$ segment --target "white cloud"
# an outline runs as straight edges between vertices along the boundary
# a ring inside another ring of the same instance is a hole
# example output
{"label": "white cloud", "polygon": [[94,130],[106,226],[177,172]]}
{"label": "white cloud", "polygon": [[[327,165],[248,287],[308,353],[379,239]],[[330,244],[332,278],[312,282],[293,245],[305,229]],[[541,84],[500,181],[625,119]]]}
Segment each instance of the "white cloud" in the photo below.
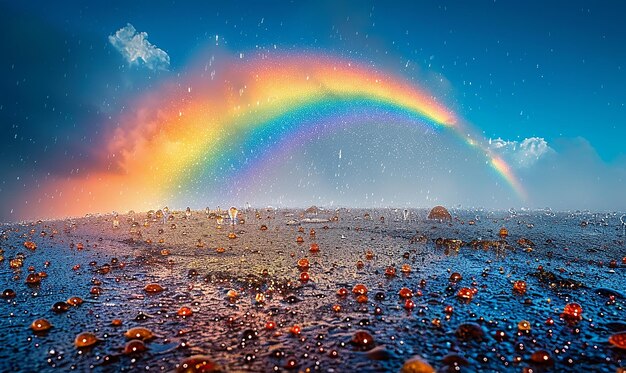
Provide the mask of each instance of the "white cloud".
{"label": "white cloud", "polygon": [[545,140],[544,138],[535,137],[531,137],[520,141],[509,141],[498,138],[494,140],[490,139],[488,145],[490,149],[504,158],[512,165],[518,168],[527,168],[533,165],[541,158],[545,155],[553,151]]}
{"label": "white cloud", "polygon": [[114,35],[109,35],[109,41],[127,60],[130,64],[137,63],[141,60],[145,66],[151,69],[167,70],[170,63],[170,58],[166,52],[152,44],[147,40],[148,34],[145,32],[138,32],[130,23],[126,26],[117,31]]}

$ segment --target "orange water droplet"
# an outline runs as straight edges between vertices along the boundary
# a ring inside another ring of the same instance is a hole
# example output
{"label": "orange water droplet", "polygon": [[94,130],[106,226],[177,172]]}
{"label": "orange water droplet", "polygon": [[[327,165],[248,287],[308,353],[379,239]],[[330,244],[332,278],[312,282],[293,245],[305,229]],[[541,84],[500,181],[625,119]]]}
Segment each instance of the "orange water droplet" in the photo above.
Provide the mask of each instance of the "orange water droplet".
{"label": "orange water droplet", "polygon": [[508,237],[509,233],[507,229],[503,227],[499,230],[499,235],[502,239],[506,239]]}
{"label": "orange water droplet", "polygon": [[306,272],[302,272],[300,275],[300,281],[304,282],[308,282],[310,279],[310,277],[308,273]]}
{"label": "orange water droplet", "polygon": [[569,321],[578,321],[582,319],[582,307],[577,303],[568,303],[564,308],[563,312],[561,316]]}
{"label": "orange water droplet", "polygon": [[300,244],[304,242],[304,240],[302,236],[298,236],[296,240],[296,242]]}
{"label": "orange water droplet", "polygon": [[436,373],[435,369],[427,362],[420,357],[419,356],[415,356],[405,362],[401,368],[400,373]]}
{"label": "orange water droplet", "polygon": [[308,259],[304,258],[300,258],[297,263],[297,267],[302,271],[306,271],[309,267],[310,264]]}
{"label": "orange water droplet", "polygon": [[31,329],[36,332],[43,332],[49,330],[52,326],[50,322],[48,320],[44,319],[37,319],[33,321],[31,325]]}
{"label": "orange water droplet", "polygon": [[361,330],[354,333],[351,341],[353,345],[354,345],[364,350],[369,350],[375,346],[375,341],[373,337],[370,333]]}
{"label": "orange water droplet", "polygon": [[461,274],[457,272],[453,272],[450,276],[449,281],[455,283],[460,282],[462,279],[463,278]]}
{"label": "orange water droplet", "polygon": [[293,325],[290,329],[290,333],[294,335],[299,335],[301,332],[301,327],[298,325]]}
{"label": "orange water droplet", "polygon": [[411,272],[411,268],[409,264],[403,264],[401,268],[401,272],[406,274]]}
{"label": "orange water droplet", "polygon": [[124,353],[127,354],[136,354],[144,352],[148,349],[147,348],[143,341],[139,340],[131,340],[126,343],[124,349]]}
{"label": "orange water droplet", "polygon": [[514,282],[513,287],[513,291],[518,294],[525,294],[527,290],[527,285],[525,281],[521,280],[518,280]]}
{"label": "orange water droplet", "polygon": [[75,297],[72,297],[67,300],[67,304],[71,305],[72,306],[78,306],[82,304],[83,302],[83,300],[79,297],[73,296]]}
{"label": "orange water droplet", "polygon": [[405,287],[404,287],[399,290],[399,294],[400,298],[405,299],[410,298],[413,296],[413,292],[409,289]]}
{"label": "orange water droplet", "polygon": [[74,342],[76,348],[84,348],[92,346],[96,344],[100,340],[92,333],[88,332],[84,332],[77,335]]}
{"label": "orange water droplet", "polygon": [[444,308],[444,312],[447,314],[452,314],[454,311],[453,307],[450,305],[449,305]]}
{"label": "orange water droplet", "polygon": [[223,247],[218,247],[217,249],[216,247],[216,252],[219,253],[223,253],[225,252],[225,248]]}
{"label": "orange water droplet", "polygon": [[341,311],[342,308],[341,307],[339,304],[336,304],[332,306],[332,310],[337,313]]}
{"label": "orange water droplet", "polygon": [[613,334],[610,336],[608,341],[614,346],[621,349],[626,349],[626,332],[623,331],[618,333]]}
{"label": "orange water droplet", "polygon": [[27,241],[23,243],[24,247],[30,250],[36,250],[37,246],[35,242],[31,241]]}
{"label": "orange water droplet", "polygon": [[396,268],[392,266],[388,266],[385,271],[385,276],[388,277],[395,277],[396,275]]}
{"label": "orange water droplet", "polygon": [[159,293],[163,291],[164,289],[162,286],[156,283],[150,283],[152,284],[147,284],[144,288],[144,290],[146,293],[153,294]]}
{"label": "orange water droplet", "polygon": [[357,269],[362,269],[364,266],[364,262],[362,260],[358,260],[356,264]]}
{"label": "orange water droplet", "polygon": [[357,284],[353,287],[352,291],[354,294],[363,295],[367,294],[368,290],[366,286],[363,284]]}
{"label": "orange water droplet", "polygon": [[348,290],[345,288],[341,288],[337,290],[337,296],[344,297],[348,294]]}
{"label": "orange water droplet", "polygon": [[193,312],[190,307],[183,306],[177,311],[177,315],[183,317],[187,317],[192,315],[193,313]]}
{"label": "orange water droplet", "polygon": [[370,250],[368,250],[365,255],[365,258],[368,260],[372,260],[374,257],[374,253]]}
{"label": "orange water droplet", "polygon": [[367,295],[363,294],[357,296],[356,301],[361,304],[366,303],[368,302],[368,298]]}
{"label": "orange water droplet", "polygon": [[186,358],[180,363],[176,373],[214,373],[221,372],[222,368],[213,361],[210,357],[203,355],[196,355]]}
{"label": "orange water droplet", "polygon": [[276,325],[275,322],[271,321],[267,321],[265,325],[265,329],[267,330],[271,330],[275,329]]}
{"label": "orange water droplet", "polygon": [[311,228],[309,232],[309,234],[312,238],[313,237],[317,234],[316,233],[315,229]]}
{"label": "orange water droplet", "polygon": [[523,320],[518,323],[518,330],[526,332],[531,330],[531,326],[530,322],[526,321],[527,320]]}
{"label": "orange water droplet", "polygon": [[93,286],[90,290],[90,294],[98,296],[97,295],[102,295],[103,289],[101,287],[97,286]]}
{"label": "orange water droplet", "polygon": [[534,352],[531,356],[531,361],[538,364],[551,365],[555,362],[554,361],[548,352],[544,350],[539,350]]}
{"label": "orange water droplet", "polygon": [[123,323],[121,319],[114,319],[111,321],[111,325],[117,327],[121,326]]}
{"label": "orange water droplet", "polygon": [[316,243],[312,243],[310,247],[310,250],[309,251],[313,253],[319,252],[319,245]]}
{"label": "orange water droplet", "polygon": [[457,293],[457,297],[461,299],[462,300],[469,301],[473,298],[474,294],[474,293],[471,288],[463,287]]}
{"label": "orange water droplet", "polygon": [[404,304],[404,308],[408,310],[411,310],[415,308],[415,304],[413,300],[409,299],[406,299]]}
{"label": "orange water droplet", "polygon": [[260,230],[263,231],[267,231],[268,229],[267,225],[264,224],[260,226]]}
{"label": "orange water droplet", "polygon": [[239,295],[237,291],[233,289],[229,289],[226,295],[231,301],[234,301]]}
{"label": "orange water droplet", "polygon": [[231,239],[236,239],[237,237],[237,235],[233,232],[231,232],[228,234],[228,238]]}
{"label": "orange water droplet", "polygon": [[154,335],[149,329],[141,327],[137,327],[127,330],[124,335],[128,339],[134,339],[147,340],[151,339],[155,336]]}
{"label": "orange water droplet", "polygon": [[11,299],[15,297],[16,296],[16,292],[14,290],[10,289],[5,289],[2,293],[1,297],[4,299]]}
{"label": "orange water droplet", "polygon": [[36,285],[40,284],[41,280],[41,278],[38,274],[34,273],[30,273],[26,278],[25,282],[30,285]]}

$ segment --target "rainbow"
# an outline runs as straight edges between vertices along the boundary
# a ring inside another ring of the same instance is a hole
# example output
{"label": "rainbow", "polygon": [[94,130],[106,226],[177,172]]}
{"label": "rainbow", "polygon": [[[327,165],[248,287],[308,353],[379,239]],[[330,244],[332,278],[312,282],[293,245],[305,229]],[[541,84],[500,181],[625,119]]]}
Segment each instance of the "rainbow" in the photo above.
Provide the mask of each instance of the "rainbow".
{"label": "rainbow", "polygon": [[94,167],[72,177],[51,179],[41,185],[30,198],[30,203],[49,216],[81,215],[87,212],[101,212],[151,209],[167,203],[193,185],[200,186],[229,177],[238,177],[252,172],[273,152],[288,145],[290,140],[325,130],[334,123],[344,122],[362,123],[364,118],[373,113],[427,124],[437,129],[454,131],[468,145],[484,153],[488,162],[521,198],[525,197],[524,189],[504,160],[489,151],[482,140],[469,134],[469,129],[462,125],[455,115],[434,97],[405,80],[347,60],[321,55],[302,54],[292,55],[262,56],[251,61],[233,60],[217,65],[212,60],[188,73],[191,78],[180,78],[137,100],[131,113],[121,115],[118,126],[105,136]]}

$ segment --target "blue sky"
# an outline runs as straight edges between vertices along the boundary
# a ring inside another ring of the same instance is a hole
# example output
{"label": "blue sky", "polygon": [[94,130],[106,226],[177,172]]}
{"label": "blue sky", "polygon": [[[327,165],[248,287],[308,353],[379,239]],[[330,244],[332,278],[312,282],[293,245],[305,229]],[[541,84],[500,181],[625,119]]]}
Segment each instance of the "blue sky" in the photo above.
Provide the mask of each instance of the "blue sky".
{"label": "blue sky", "polygon": [[[622,177],[626,160],[626,89],[626,21],[626,3],[618,1],[524,1],[432,1],[300,1],[78,2],[49,3],[0,1],[0,25],[3,56],[0,62],[0,123],[4,134],[1,141],[0,201],[5,200],[41,174],[52,172],[70,173],[88,160],[89,145],[98,143],[101,127],[112,121],[130,98],[148,91],[165,78],[185,73],[185,67],[219,40],[220,47],[234,54],[268,49],[317,51],[354,59],[422,83],[445,100],[463,118],[491,138],[518,145],[526,138],[541,138],[558,156],[579,148],[587,155],[594,171],[608,169],[600,179]],[[160,71],[129,65],[107,38],[130,22],[140,32],[148,32],[149,41],[169,55],[169,71]],[[63,153],[72,167],[51,162]],[[521,174],[530,181],[541,177],[522,169]],[[30,172],[16,182],[15,175],[26,169]]]}

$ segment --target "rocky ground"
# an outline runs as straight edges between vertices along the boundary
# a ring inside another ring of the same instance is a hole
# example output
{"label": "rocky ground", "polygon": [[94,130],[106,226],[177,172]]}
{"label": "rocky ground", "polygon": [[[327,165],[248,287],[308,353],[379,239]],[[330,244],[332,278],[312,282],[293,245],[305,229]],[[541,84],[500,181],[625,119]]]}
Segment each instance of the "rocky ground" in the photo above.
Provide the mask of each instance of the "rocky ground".
{"label": "rocky ground", "polygon": [[93,216],[78,219],[3,225],[0,240],[0,331],[0,371],[100,370],[105,371],[171,371],[202,367],[207,371],[322,371],[327,372],[372,371],[494,371],[591,371],[616,372],[626,365],[626,276],[626,252],[621,214],[580,212],[451,210],[451,220],[427,219],[429,210],[240,210],[233,226],[226,211],[159,212]]}

